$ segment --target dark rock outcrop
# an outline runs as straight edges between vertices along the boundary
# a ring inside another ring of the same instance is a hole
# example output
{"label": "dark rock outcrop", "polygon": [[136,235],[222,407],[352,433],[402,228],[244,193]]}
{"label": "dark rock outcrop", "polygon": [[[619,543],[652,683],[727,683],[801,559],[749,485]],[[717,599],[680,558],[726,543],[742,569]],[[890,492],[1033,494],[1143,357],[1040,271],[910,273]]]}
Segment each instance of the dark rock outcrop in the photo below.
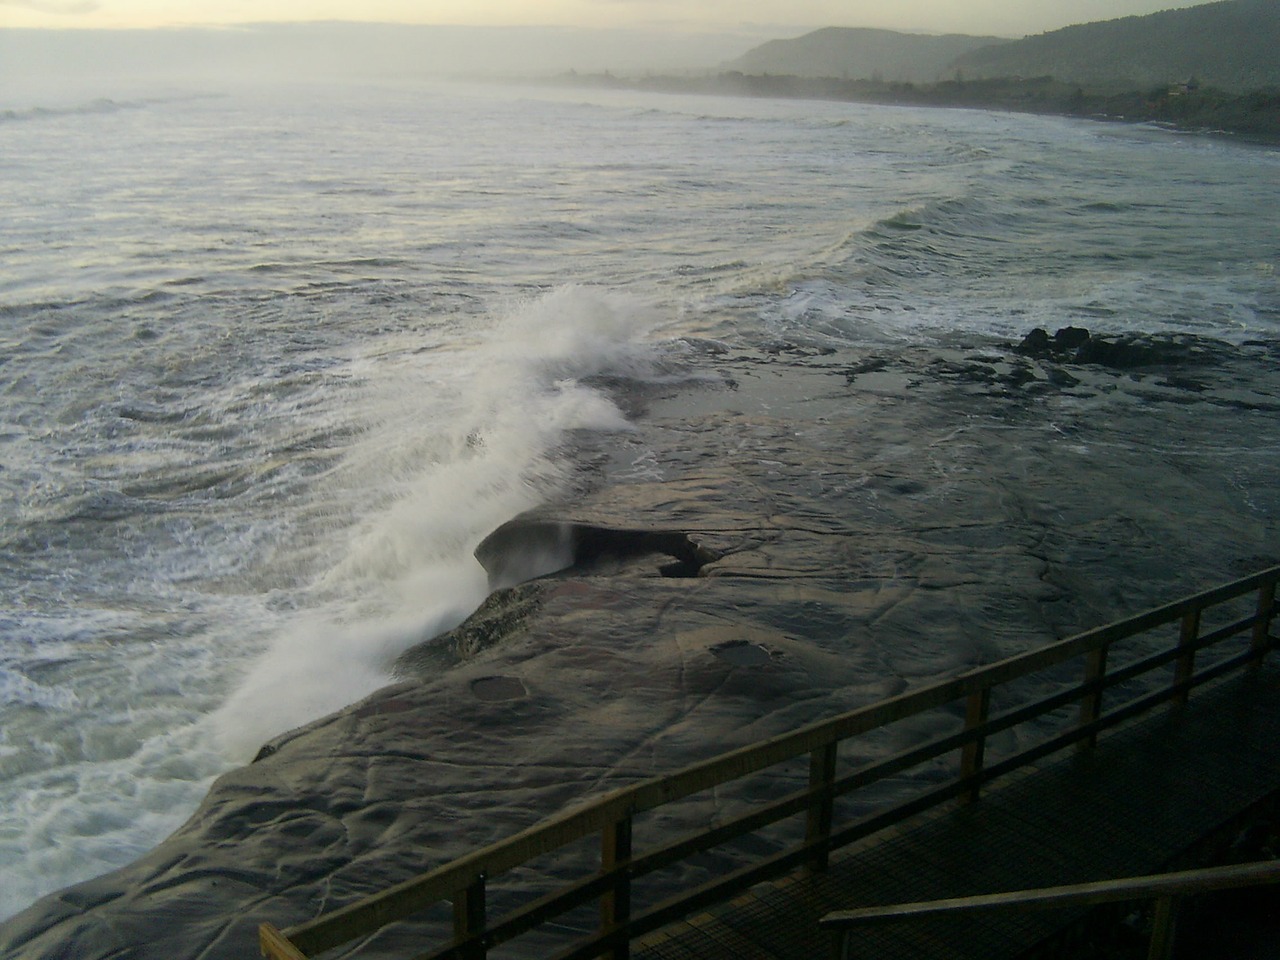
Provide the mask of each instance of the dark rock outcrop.
{"label": "dark rock outcrop", "polygon": [[1097,336],[1084,328],[1069,326],[1058,329],[1052,337],[1042,328],[1033,329],[1016,348],[1016,352],[1027,357],[1052,360],[1061,363],[1094,364],[1120,370],[1167,366],[1188,366],[1214,362],[1220,358],[1223,345],[1215,341],[1189,335],[1173,334],[1166,335],[1124,334],[1113,336]]}
{"label": "dark rock outcrop", "polygon": [[695,577],[703,566],[718,559],[719,555],[691,540],[687,533],[667,530],[619,529],[578,522],[550,519],[530,515],[514,518],[493,531],[477,547],[475,555],[488,574],[491,590],[509,586],[562,570],[584,570],[609,560],[618,561],[655,554],[665,554],[676,561],[658,568],[664,576]]}

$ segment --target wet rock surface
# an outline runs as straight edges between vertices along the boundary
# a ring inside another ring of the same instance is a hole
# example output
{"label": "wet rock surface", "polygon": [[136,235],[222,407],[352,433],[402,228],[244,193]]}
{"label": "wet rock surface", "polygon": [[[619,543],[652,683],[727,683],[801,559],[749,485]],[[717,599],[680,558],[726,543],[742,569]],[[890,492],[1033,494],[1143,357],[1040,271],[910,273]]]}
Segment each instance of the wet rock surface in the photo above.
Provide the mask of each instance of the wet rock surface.
{"label": "wet rock surface", "polygon": [[[167,842],[125,869],[46,898],[0,928],[0,957],[241,957],[254,954],[259,921],[288,927],[517,831],[583,798],[1106,622],[1275,563],[1280,495],[1280,355],[1274,344],[1205,344],[1143,364],[1090,362],[1046,334],[1047,352],[989,340],[853,351],[780,343],[756,350],[692,344],[720,381],[630,399],[645,412],[637,429],[594,450],[593,487],[571,503],[547,504],[539,516],[591,528],[676,532],[709,551],[690,577],[668,577],[648,552],[551,574],[497,591],[464,625],[411,651],[394,666],[399,681],[357,705],[273,740],[252,764],[221,777],[193,818]],[[373,938],[360,956],[405,956],[422,950],[413,926]],[[709,798],[678,813],[687,822],[705,822],[719,813]]]}

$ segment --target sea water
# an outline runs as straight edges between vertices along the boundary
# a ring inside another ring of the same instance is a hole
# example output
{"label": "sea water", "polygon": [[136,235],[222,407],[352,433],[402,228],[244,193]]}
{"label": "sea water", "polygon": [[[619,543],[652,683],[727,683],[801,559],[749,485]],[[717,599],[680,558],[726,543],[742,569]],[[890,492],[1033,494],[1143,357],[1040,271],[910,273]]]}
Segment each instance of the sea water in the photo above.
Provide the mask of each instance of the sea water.
{"label": "sea water", "polygon": [[703,377],[692,340],[886,345],[964,332],[1016,339],[1035,326],[1194,333],[1239,343],[1280,333],[1280,152],[1220,138],[1135,126],[975,111],[403,82],[333,85],[0,91],[0,918],[47,892],[129,862],[189,817],[215,775],[249,759],[265,739],[341,707],[387,683],[397,653],[459,622],[485,597],[485,575],[470,553],[487,532],[524,509],[573,491],[590,438],[630,429],[616,396],[601,384]]}

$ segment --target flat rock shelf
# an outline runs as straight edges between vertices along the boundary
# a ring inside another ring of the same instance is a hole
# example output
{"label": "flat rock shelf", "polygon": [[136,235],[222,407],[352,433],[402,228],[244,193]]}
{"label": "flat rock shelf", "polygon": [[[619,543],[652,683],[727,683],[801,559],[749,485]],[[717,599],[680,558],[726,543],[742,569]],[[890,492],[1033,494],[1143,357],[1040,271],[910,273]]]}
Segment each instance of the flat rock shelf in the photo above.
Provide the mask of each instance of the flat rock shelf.
{"label": "flat rock shelf", "polygon": [[[122,870],[47,897],[0,927],[0,958],[231,958],[252,954],[260,921],[289,927],[506,836],[587,797],[1107,622],[1275,563],[1280,492],[1280,351],[1271,343],[1154,342],[1083,353],[1046,334],[1029,345],[975,340],[865,349],[774,343],[751,348],[689,342],[713,380],[624,397],[638,428],[582,450],[591,465],[580,497],[539,510],[549,520],[627,530],[676,531],[707,550],[689,576],[663,575],[670,556],[645,552],[605,557],[498,590],[464,625],[402,656],[392,684],[360,703],[266,743],[256,762],[220,777],[193,818],[165,843]],[[429,916],[357,946],[360,957],[411,956],[416,936],[448,918]]]}

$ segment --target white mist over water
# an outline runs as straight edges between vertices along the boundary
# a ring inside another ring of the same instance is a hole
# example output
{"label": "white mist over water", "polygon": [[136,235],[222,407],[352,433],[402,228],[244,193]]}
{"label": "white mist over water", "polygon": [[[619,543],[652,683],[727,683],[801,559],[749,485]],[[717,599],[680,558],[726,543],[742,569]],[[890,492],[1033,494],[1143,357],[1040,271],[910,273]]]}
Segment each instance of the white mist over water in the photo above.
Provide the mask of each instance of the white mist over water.
{"label": "white mist over water", "polygon": [[[0,751],[7,775],[1,788],[0,856],[5,866],[0,913],[7,916],[43,893],[130,862],[179,826],[225,768],[248,761],[268,739],[354,702],[392,681],[391,666],[404,650],[460,623],[488,594],[487,576],[471,552],[483,537],[510,517],[568,490],[576,475],[573,447],[597,433],[629,429],[628,421],[608,397],[582,380],[598,375],[641,377],[651,374],[660,348],[650,341],[661,313],[639,298],[583,286],[566,286],[509,302],[443,336],[377,337],[336,368],[330,390],[299,402],[282,387],[297,375],[255,388],[254,415],[243,419],[260,457],[279,461],[261,476],[261,505],[214,498],[197,509],[211,530],[184,534],[191,544],[134,561],[120,597],[60,619],[8,618],[0,676],[7,711]],[[88,523],[84,548],[99,552],[103,529],[122,538],[148,502],[111,492],[111,512],[54,511],[40,529],[70,531],[69,523]],[[309,479],[272,491],[273,476],[287,475],[290,457],[321,463]],[[273,451],[272,424],[281,418],[303,439],[293,455]],[[212,591],[190,580],[202,574],[185,554],[203,548]],[[309,449],[324,435],[340,445],[328,453]],[[130,485],[151,491],[170,484],[132,478]],[[181,478],[201,471],[185,461],[172,467]],[[57,573],[71,584],[94,573]],[[163,471],[167,458],[139,451]],[[191,612],[161,614],[166,603]]]}
{"label": "white mist over water", "polygon": [[565,490],[575,470],[564,449],[575,433],[625,430],[630,425],[611,400],[578,380],[602,373],[639,376],[652,368],[653,348],[642,341],[656,323],[656,313],[636,300],[571,285],[518,305],[484,337],[462,349],[406,355],[389,368],[382,363],[366,428],[330,479],[338,502],[352,502],[366,489],[379,505],[334,539],[331,560],[309,589],[318,602],[274,638],[212,720],[222,743],[234,755],[247,760],[266,739],[359,700],[388,683],[392,662],[407,649],[460,623],[488,594],[487,576],[472,554],[477,542],[505,520]]}

